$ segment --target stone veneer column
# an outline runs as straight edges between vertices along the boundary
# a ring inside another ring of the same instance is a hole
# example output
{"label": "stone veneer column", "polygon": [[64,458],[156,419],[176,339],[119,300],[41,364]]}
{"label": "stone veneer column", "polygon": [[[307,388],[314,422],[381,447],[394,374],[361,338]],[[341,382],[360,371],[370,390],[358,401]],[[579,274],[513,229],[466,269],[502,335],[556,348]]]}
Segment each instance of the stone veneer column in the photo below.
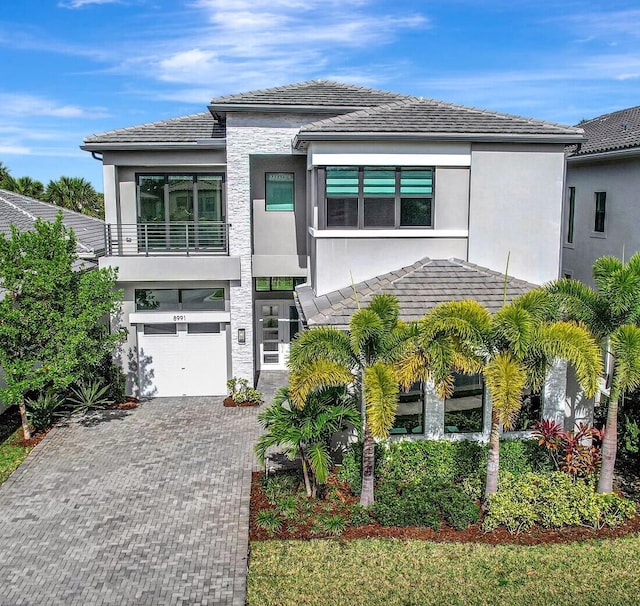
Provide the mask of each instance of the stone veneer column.
{"label": "stone veneer column", "polygon": [[[241,280],[230,282],[231,343],[232,371],[234,377],[246,378],[253,383],[255,375],[254,351],[255,347],[254,328],[255,324],[252,295],[252,250],[250,180],[250,155],[255,154],[292,154],[292,140],[301,125],[311,122],[318,116],[271,114],[246,114],[229,112],[227,116],[226,134],[227,140],[227,220],[230,224],[229,246],[231,255],[241,257]],[[246,329],[246,345],[238,344],[238,328]]]}

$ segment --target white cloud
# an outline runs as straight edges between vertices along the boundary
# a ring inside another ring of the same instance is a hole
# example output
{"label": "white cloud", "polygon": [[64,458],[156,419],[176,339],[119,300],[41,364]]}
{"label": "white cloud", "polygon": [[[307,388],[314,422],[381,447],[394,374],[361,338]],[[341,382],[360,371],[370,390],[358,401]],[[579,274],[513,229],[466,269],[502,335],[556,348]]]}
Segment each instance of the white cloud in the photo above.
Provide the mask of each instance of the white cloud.
{"label": "white cloud", "polygon": [[26,94],[0,93],[0,116],[46,116],[60,118],[103,118],[110,115],[105,108],[100,107],[88,108],[84,108],[77,105],[65,104],[61,104],[49,99],[32,95]]}
{"label": "white cloud", "polygon": [[23,146],[15,145],[0,145],[0,154],[9,155],[28,155],[31,153],[31,149],[27,147]]}

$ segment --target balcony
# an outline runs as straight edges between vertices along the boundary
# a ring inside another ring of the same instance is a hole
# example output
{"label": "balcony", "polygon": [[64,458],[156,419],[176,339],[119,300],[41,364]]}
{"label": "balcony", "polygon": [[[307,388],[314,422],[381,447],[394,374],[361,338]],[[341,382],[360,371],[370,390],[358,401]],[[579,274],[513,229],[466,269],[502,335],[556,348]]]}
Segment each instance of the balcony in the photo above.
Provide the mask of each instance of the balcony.
{"label": "balcony", "polygon": [[105,224],[105,233],[106,256],[189,256],[193,255],[204,256],[213,256],[228,255],[229,223],[201,221],[199,222],[144,223],[132,224]]}

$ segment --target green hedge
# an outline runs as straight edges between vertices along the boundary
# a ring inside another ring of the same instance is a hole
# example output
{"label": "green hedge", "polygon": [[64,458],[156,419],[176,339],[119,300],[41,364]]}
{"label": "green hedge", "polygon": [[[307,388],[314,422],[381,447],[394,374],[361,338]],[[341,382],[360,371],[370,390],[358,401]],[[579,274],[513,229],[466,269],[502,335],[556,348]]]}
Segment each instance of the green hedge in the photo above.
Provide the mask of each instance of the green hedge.
{"label": "green hedge", "polygon": [[597,528],[604,526],[617,526],[635,514],[635,504],[614,494],[597,494],[592,486],[580,479],[574,484],[568,475],[560,472],[546,473],[527,473],[517,476],[507,472],[501,475],[499,490],[489,498],[488,510],[483,523],[483,530],[490,531],[503,524],[512,534],[528,529],[537,524],[546,528],[559,528],[565,526],[586,526]]}

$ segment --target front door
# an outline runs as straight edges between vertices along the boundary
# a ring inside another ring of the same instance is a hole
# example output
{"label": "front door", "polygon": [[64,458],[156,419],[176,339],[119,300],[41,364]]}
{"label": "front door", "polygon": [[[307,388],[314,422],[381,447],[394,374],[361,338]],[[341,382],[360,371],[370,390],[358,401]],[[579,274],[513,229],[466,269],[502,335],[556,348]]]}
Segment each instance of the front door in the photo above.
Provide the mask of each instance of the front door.
{"label": "front door", "polygon": [[264,300],[256,301],[256,312],[257,324],[256,331],[258,343],[258,365],[260,370],[282,370],[286,368],[291,340],[296,336],[299,330],[299,316],[293,300]]}

